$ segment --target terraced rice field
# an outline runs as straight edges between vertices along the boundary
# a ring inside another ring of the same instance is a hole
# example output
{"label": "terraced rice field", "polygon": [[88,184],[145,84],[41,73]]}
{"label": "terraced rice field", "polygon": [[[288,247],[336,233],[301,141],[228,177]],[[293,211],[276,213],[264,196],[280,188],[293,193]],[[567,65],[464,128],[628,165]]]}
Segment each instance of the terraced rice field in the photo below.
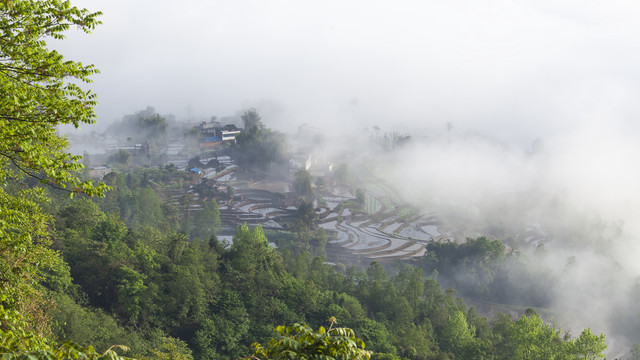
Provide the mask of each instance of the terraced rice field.
{"label": "terraced rice field", "polygon": [[382,207],[382,203],[371,193],[366,193],[365,198],[365,210],[367,214],[371,215],[379,211]]}
{"label": "terraced rice field", "polygon": [[[321,216],[319,227],[327,230],[330,237],[327,247],[327,261],[350,265],[372,261],[387,261],[417,257],[424,255],[427,243],[441,236],[436,215],[420,215],[413,209],[401,208],[386,198],[384,208],[381,201],[374,193],[366,193],[364,208],[367,214],[355,213],[344,207],[339,214],[333,211],[343,202],[352,198],[337,195],[323,197],[325,205],[315,210]],[[281,208],[275,206],[273,194],[267,191],[262,190],[250,192],[239,191],[239,201],[227,207],[221,207],[221,217],[232,224],[246,222],[250,224],[262,224],[266,227],[273,228],[281,227],[278,222],[281,216],[289,216],[295,212],[295,207]]]}
{"label": "terraced rice field", "polygon": [[397,232],[397,236],[398,235],[402,237],[416,240],[429,241],[432,237],[431,235],[425,232],[419,227],[415,224],[412,223],[410,226],[408,226]]}
{"label": "terraced rice field", "polygon": [[[438,229],[437,220],[434,215],[426,216],[421,216],[408,208],[404,213],[413,220],[408,223],[399,220],[398,212],[390,211],[378,215],[374,223],[369,217],[363,219],[361,214],[357,220],[350,220],[351,216],[342,214],[343,221],[334,220],[321,225],[324,229],[335,231],[336,235],[334,240],[330,241],[327,250],[328,261],[356,263],[365,264],[366,260],[387,261],[423,256],[426,252],[426,244],[441,235]],[[374,213],[379,212],[380,206],[374,211],[376,205],[372,201],[370,210]],[[350,255],[345,255],[347,251]]]}
{"label": "terraced rice field", "polygon": [[401,225],[402,227],[402,223],[398,222],[395,222],[387,226],[383,229],[381,230],[387,233],[394,233]]}

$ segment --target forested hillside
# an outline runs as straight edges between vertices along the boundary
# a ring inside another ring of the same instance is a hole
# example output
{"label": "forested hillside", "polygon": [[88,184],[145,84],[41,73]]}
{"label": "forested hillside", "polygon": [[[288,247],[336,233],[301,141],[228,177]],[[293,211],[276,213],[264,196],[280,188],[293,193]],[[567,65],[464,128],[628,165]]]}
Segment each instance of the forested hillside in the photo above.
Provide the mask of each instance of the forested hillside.
{"label": "forested hillside", "polygon": [[[170,206],[162,203],[150,186],[140,186],[145,170],[127,175],[115,174],[107,181],[114,187],[103,199],[71,199],[53,191],[54,200],[47,209],[55,217],[52,248],[59,251],[64,261],[40,271],[42,278],[40,290],[54,306],[47,307],[42,315],[49,323],[51,338],[93,345],[100,353],[116,343],[131,347],[126,356],[151,359],[166,353],[177,358],[214,359],[235,359],[251,354],[250,343],[267,343],[277,325],[303,323],[315,328],[328,325],[329,317],[336,317],[340,326],[351,328],[373,353],[373,359],[394,358],[418,359],[467,358],[506,359],[525,358],[580,358],[579,354],[599,355],[605,349],[604,338],[586,331],[577,339],[568,338],[559,329],[544,323],[532,310],[517,320],[505,315],[492,324],[469,308],[451,290],[443,291],[436,279],[415,266],[399,265],[391,277],[381,265],[373,263],[363,271],[355,268],[342,272],[305,252],[280,254],[270,245],[261,228],[238,227],[231,246],[225,248],[212,233],[209,237],[189,237],[179,225]],[[155,209],[152,216],[143,209]],[[209,215],[214,224],[216,212]]]}

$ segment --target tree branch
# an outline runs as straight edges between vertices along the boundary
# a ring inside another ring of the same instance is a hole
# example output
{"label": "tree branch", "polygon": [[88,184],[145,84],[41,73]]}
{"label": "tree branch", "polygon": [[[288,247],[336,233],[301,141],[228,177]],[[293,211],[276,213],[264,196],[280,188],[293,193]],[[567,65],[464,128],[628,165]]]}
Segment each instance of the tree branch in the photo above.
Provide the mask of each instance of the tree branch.
{"label": "tree branch", "polygon": [[60,190],[68,193],[72,193],[75,191],[61,187],[52,183],[47,179],[32,173],[26,169],[23,168],[16,159],[9,155],[4,152],[0,152],[0,155],[10,160],[14,166],[27,176],[38,180],[42,183],[54,189]]}

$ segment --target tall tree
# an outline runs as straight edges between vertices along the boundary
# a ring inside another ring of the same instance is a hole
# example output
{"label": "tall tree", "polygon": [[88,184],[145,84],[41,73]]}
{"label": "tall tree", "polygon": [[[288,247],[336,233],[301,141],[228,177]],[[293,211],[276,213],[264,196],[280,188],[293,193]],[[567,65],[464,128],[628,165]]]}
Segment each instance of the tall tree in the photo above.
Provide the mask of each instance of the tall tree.
{"label": "tall tree", "polygon": [[[250,169],[264,171],[268,171],[274,165],[281,165],[285,163],[286,138],[283,134],[264,127],[261,122],[257,122],[257,124],[247,128],[240,134],[236,138],[236,144],[232,145],[236,152],[236,157],[239,166],[245,169]],[[251,121],[244,124],[251,124]]]}
{"label": "tall tree", "polygon": [[594,335],[588,327],[580,335],[580,336],[569,343],[569,353],[574,356],[575,359],[595,360],[604,359],[607,357],[602,353],[608,348],[605,342],[605,334]]}
{"label": "tall tree", "polygon": [[256,127],[260,128],[263,127],[261,120],[260,114],[256,108],[251,108],[244,111],[241,117],[242,121],[243,119],[244,127],[245,131],[252,129]]}
{"label": "tall tree", "polygon": [[203,206],[197,211],[194,217],[194,225],[191,232],[192,239],[197,237],[203,240],[207,240],[217,231],[220,226],[220,212],[217,203],[213,200],[207,200],[203,202]]}
{"label": "tall tree", "polygon": [[449,351],[454,354],[458,358],[465,358],[466,353],[473,340],[475,333],[475,328],[467,323],[464,314],[460,311],[455,311],[449,318],[441,334],[440,344],[443,350]]}
{"label": "tall tree", "polygon": [[311,184],[312,184],[312,177],[310,173],[304,169],[300,169],[295,174],[295,178],[293,184],[294,191],[299,198],[308,199],[312,197],[313,195]]}
{"label": "tall tree", "polygon": [[560,330],[553,326],[546,325],[536,314],[531,316],[523,316],[517,321],[513,325],[511,329],[510,340],[514,347],[514,352],[509,358],[527,360],[531,359],[548,360],[561,358],[563,351]]}
{"label": "tall tree", "polygon": [[75,24],[87,33],[99,23],[95,18],[101,13],[93,13],[73,7],[66,1],[47,0],[43,1],[27,0],[18,0],[0,3],[0,28],[2,32],[0,43],[0,180],[4,182],[26,176],[37,179],[46,184],[75,193],[99,193],[104,187],[94,188],[91,183],[79,180],[74,173],[82,168],[80,157],[66,153],[68,141],[57,134],[56,125],[71,124],[77,127],[84,123],[94,123],[95,115],[96,96],[89,90],[83,90],[78,83],[91,83],[90,76],[98,72],[92,65],[86,66],[76,62],[66,60],[57,51],[47,49],[46,38],[64,39],[63,32]]}
{"label": "tall tree", "polygon": [[133,141],[138,142],[142,142],[149,140],[155,144],[159,144],[164,143],[167,139],[167,132],[168,124],[166,119],[155,111],[154,107],[148,106],[146,109],[138,111],[136,113],[124,116],[122,121],[111,124],[108,129],[107,133],[118,136],[122,138],[126,138],[129,143]]}
{"label": "tall tree", "polygon": [[[19,326],[24,330],[35,329],[43,321],[33,321],[42,303],[35,289],[39,269],[56,260],[57,254],[48,248],[50,217],[44,214],[39,204],[47,200],[42,189],[34,189],[28,181],[35,180],[67,192],[71,195],[83,193],[100,196],[107,187],[102,184],[94,187],[92,183],[80,180],[75,173],[82,169],[81,157],[67,153],[68,141],[57,134],[56,127],[63,124],[78,126],[94,122],[95,94],[82,88],[81,84],[91,82],[90,76],[98,72],[93,66],[67,60],[58,52],[47,48],[46,39],[63,39],[65,30],[74,25],[89,33],[98,23],[99,14],[72,6],[69,1],[51,0],[16,0],[0,2],[0,124],[0,224],[0,307],[10,312],[3,314],[5,320],[0,325],[0,338],[25,332],[11,332],[11,320],[6,320],[8,315],[16,321],[27,320],[32,326]],[[28,348],[39,348],[29,340],[21,343]]]}

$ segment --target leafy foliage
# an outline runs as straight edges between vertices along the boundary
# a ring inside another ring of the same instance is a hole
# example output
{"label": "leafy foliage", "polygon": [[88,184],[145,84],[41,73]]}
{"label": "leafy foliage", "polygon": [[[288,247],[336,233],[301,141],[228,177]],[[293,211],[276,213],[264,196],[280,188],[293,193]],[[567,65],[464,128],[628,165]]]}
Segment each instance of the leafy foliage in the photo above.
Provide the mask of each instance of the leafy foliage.
{"label": "leafy foliage", "polygon": [[63,32],[74,24],[87,33],[100,23],[96,19],[100,14],[72,7],[68,1],[47,1],[17,0],[0,3],[0,27],[2,33],[0,43],[0,183],[26,176],[37,179],[46,184],[64,189],[72,193],[100,194],[106,189],[102,185],[94,188],[91,183],[79,180],[73,173],[83,168],[79,157],[66,153],[67,141],[56,134],[56,126],[63,124],[72,124],[77,127],[84,123],[93,123],[95,116],[93,107],[96,103],[96,96],[88,90],[83,90],[77,83],[91,83],[90,76],[98,72],[93,66],[64,60],[63,56],[54,50],[48,50],[45,39],[49,38],[60,39],[64,38]]}
{"label": "leafy foliage", "polygon": [[249,130],[255,127],[263,127],[263,125],[261,121],[261,118],[257,109],[255,108],[252,108],[245,110],[242,115],[241,118],[244,124],[244,128],[245,130]]}
{"label": "leafy foliage", "polygon": [[427,246],[427,253],[422,262],[423,266],[427,272],[437,271],[440,280],[444,285],[454,287],[464,295],[502,303],[530,304],[534,306],[548,306],[552,295],[548,290],[547,285],[554,280],[554,275],[545,269],[536,266],[534,258],[529,258],[516,251],[510,251],[498,240],[490,240],[484,236],[475,239],[469,238],[464,243],[446,242],[430,242]]}
{"label": "leafy foliage", "polygon": [[324,359],[328,360],[337,359],[370,359],[372,352],[365,350],[365,342],[356,337],[352,329],[346,328],[332,328],[336,321],[335,318],[330,318],[331,325],[328,330],[321,326],[316,332],[306,325],[297,324],[287,327],[282,326],[276,327],[277,337],[270,340],[266,346],[256,343],[252,345],[254,352],[253,357],[260,359]]}
{"label": "leafy foliage", "polygon": [[107,161],[109,164],[114,163],[124,165],[129,165],[131,161],[131,154],[128,150],[120,149],[115,153],[111,155],[110,155]]}
{"label": "leafy foliage", "polygon": [[285,146],[286,140],[284,134],[272,130],[267,128],[261,123],[257,110],[253,109],[243,115],[243,121],[246,117],[245,124],[245,130],[236,137],[236,143],[233,147],[236,153],[238,165],[246,169],[261,171],[266,171],[271,170],[273,166],[285,165]]}
{"label": "leafy foliage", "polygon": [[304,199],[308,199],[313,198],[313,194],[311,185],[312,183],[312,178],[310,173],[304,169],[296,171],[293,186],[293,190],[296,195],[300,198]]}
{"label": "leafy foliage", "polygon": [[135,142],[142,142],[149,140],[155,144],[164,143],[167,139],[167,129],[169,125],[166,119],[157,113],[154,108],[149,106],[146,109],[138,111],[134,114],[124,116],[120,122],[116,122],[111,125],[107,131],[108,133],[125,138]]}
{"label": "leafy foliage", "polygon": [[38,350],[30,351],[14,350],[10,348],[0,349],[0,352],[3,352],[3,359],[10,360],[21,360],[25,359],[34,360],[80,359],[95,360],[125,360],[130,358],[119,356],[114,350],[114,348],[119,348],[124,350],[128,350],[128,347],[119,345],[114,346],[102,354],[98,353],[91,346],[85,347],[80,346],[72,342],[66,342],[55,349],[47,350]]}
{"label": "leafy foliage", "polygon": [[126,351],[130,349],[122,345],[113,345],[102,354],[96,352],[93,346],[83,347],[71,341],[67,341],[59,345],[53,345],[36,334],[28,330],[25,323],[15,311],[9,310],[0,305],[0,318],[3,326],[0,330],[0,353],[3,359],[44,359],[48,360],[55,359],[82,359],[105,360],[122,360],[129,359],[120,356],[113,350],[117,348]]}
{"label": "leafy foliage", "polygon": [[[43,212],[40,205],[47,202],[45,190],[33,187],[39,183],[65,191],[70,196],[77,194],[102,195],[107,188],[104,184],[94,185],[77,177],[76,173],[83,168],[79,157],[67,153],[68,141],[57,134],[57,125],[71,124],[76,127],[94,122],[95,94],[81,88],[81,84],[91,82],[90,76],[98,72],[93,66],[65,60],[61,54],[47,48],[46,39],[64,39],[63,32],[73,24],[88,33],[100,22],[96,19],[101,13],[90,13],[72,6],[69,1],[47,0],[16,0],[0,2],[0,128],[0,294],[0,307],[4,308],[0,331],[4,346],[15,354],[32,349],[21,340],[28,337],[45,338],[49,332],[49,323],[43,311],[45,305],[37,283],[44,269],[61,264],[57,254],[48,247],[51,217]],[[59,351],[75,351],[75,347],[66,347]],[[43,351],[48,351],[45,346],[36,346]]]}

